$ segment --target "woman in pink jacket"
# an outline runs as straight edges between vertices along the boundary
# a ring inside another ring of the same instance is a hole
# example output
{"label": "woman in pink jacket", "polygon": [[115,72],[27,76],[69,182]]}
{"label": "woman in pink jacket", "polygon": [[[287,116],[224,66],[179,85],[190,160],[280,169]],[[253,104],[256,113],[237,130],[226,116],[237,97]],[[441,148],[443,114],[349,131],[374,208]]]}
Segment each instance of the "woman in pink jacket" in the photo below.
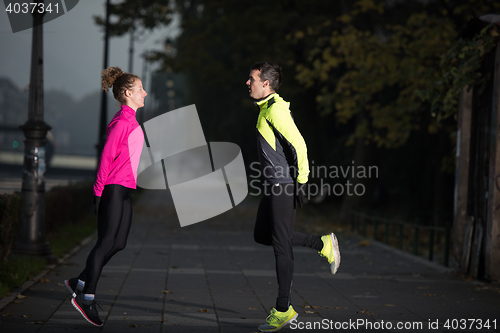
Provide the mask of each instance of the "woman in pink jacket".
{"label": "woman in pink jacket", "polygon": [[144,140],[144,135],[141,128],[136,119],[136,113],[137,109],[144,106],[144,99],[147,95],[138,76],[124,72],[118,67],[109,67],[102,72],[102,87],[107,92],[109,87],[113,87],[113,95],[121,104],[121,108],[114,116],[107,128],[105,144],[101,155],[94,189],[96,208],[98,215],[98,238],[96,243],[87,258],[85,269],[79,276],[63,281],[74,297],[71,302],[87,321],[96,326],[102,326],[103,322],[99,317],[94,298],[97,284],[104,265],[119,251],[125,248],[131,224],[132,214],[131,189],[136,189],[137,170]]}

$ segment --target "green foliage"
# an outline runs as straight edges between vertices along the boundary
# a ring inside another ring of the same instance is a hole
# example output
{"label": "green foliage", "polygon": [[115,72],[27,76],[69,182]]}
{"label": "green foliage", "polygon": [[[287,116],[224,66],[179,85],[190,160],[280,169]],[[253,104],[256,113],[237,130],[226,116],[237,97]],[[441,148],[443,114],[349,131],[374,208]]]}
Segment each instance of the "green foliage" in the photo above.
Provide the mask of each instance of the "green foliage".
{"label": "green foliage", "polygon": [[460,92],[463,87],[474,87],[480,91],[485,87],[485,78],[479,71],[481,63],[485,56],[495,48],[498,43],[500,34],[500,27],[496,25],[490,24],[483,29],[471,39],[463,38],[459,38],[443,56],[440,65],[441,78],[425,90],[419,92],[423,99],[431,102],[431,111],[438,121],[457,115]]}
{"label": "green foliage", "polygon": [[[167,0],[141,0],[140,2],[135,0],[126,0],[119,3],[110,4],[110,17],[109,32],[110,36],[121,36],[129,32],[137,26],[150,30],[161,25],[166,25],[171,23],[173,11],[171,5],[172,2]],[[94,20],[96,24],[104,28],[106,23],[105,12],[103,16],[94,16]]]}
{"label": "green foliage", "polygon": [[[363,30],[355,25],[357,13],[375,11],[379,13],[385,11],[381,4],[375,5],[374,1],[358,1],[352,13],[341,16],[337,19],[346,24],[342,30],[333,30],[329,35],[324,33],[321,26],[313,35],[317,36],[318,43],[309,55],[308,62],[297,65],[297,79],[307,87],[320,83],[322,87],[316,99],[323,113],[335,112],[338,120],[345,124],[357,114],[364,115],[347,142],[351,145],[357,137],[377,143],[378,146],[395,147],[405,144],[411,132],[419,129],[419,119],[426,106],[413,92],[424,88],[439,78],[437,70],[441,54],[449,48],[456,33],[450,20],[420,11],[411,13],[403,23],[388,22],[377,29]],[[331,75],[339,77],[333,84],[330,80]]]}
{"label": "green foliage", "polygon": [[[490,30],[471,42],[454,43],[463,24],[469,19],[467,13],[472,9],[485,11],[499,8],[498,4],[494,5],[484,1],[457,1],[431,2],[427,5],[416,3],[398,7],[385,1],[363,0],[355,2],[352,9],[336,19],[344,26],[340,29],[331,29],[329,21],[320,23],[308,32],[297,31],[291,36],[295,42],[305,38],[316,39],[316,43],[310,51],[306,61],[296,65],[297,79],[306,88],[315,87],[319,92],[316,99],[322,114],[334,113],[340,123],[345,124],[357,115],[361,115],[347,143],[352,144],[358,138],[375,143],[380,147],[392,148],[405,145],[412,131],[418,131],[424,124],[428,133],[435,133],[443,126],[441,117],[434,118],[435,109],[444,103],[448,115],[456,108],[457,93],[466,82],[477,82],[477,75],[474,71],[478,68],[481,57],[493,46]],[[435,86],[436,92],[424,99],[417,93],[425,90]],[[430,107],[428,100],[432,100],[432,119],[428,120]],[[366,21],[374,22],[367,26]],[[443,53],[448,55],[442,60]]]}
{"label": "green foliage", "polygon": [[61,258],[83,240],[84,238],[89,236],[97,230],[97,215],[86,214],[81,220],[79,224],[63,224],[55,228],[55,229],[48,233],[46,238],[51,248],[52,252],[57,258]]}
{"label": "green foliage", "polygon": [[4,194],[0,195],[0,262],[4,262],[9,255],[11,251],[12,246],[17,239],[21,225],[22,200],[19,192],[12,195],[8,195]]}

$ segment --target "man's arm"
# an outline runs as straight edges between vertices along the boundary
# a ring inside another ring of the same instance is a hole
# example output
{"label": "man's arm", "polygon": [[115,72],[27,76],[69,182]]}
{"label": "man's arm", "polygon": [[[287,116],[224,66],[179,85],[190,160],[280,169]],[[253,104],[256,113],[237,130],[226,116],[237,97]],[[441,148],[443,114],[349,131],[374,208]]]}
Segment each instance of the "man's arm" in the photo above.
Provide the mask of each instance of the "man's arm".
{"label": "man's arm", "polygon": [[281,140],[286,143],[293,157],[294,167],[298,170],[297,181],[303,184],[308,181],[309,169],[307,154],[307,147],[305,141],[293,120],[290,110],[276,105],[271,110],[267,119],[275,129],[277,135],[281,136]]}

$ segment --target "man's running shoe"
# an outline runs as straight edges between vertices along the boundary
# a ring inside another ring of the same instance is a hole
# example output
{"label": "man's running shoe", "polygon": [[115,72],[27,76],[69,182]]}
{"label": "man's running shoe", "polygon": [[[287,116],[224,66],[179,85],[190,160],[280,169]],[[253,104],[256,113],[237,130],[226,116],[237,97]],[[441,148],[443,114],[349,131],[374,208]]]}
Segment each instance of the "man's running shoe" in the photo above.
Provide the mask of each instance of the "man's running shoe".
{"label": "man's running shoe", "polygon": [[330,233],[332,234],[322,236],[321,239],[324,245],[322,250],[320,251],[320,255],[327,258],[331,268],[331,273],[334,274],[336,273],[340,265],[341,259],[338,242],[336,237],[334,233]]}
{"label": "man's running shoe", "polygon": [[267,324],[259,325],[258,328],[261,332],[273,332],[277,331],[288,324],[293,320],[297,318],[298,315],[291,305],[286,312],[280,312],[273,308],[270,313],[270,315],[266,318]]}
{"label": "man's running shoe", "polygon": [[74,308],[90,323],[96,326],[102,326],[103,324],[102,320],[99,317],[98,312],[96,308],[97,304],[95,300],[89,301],[83,299],[83,292],[74,297],[71,301]]}
{"label": "man's running shoe", "polygon": [[72,296],[72,297],[76,297],[82,290],[83,289],[79,288],[78,282],[78,278],[70,278],[72,279],[64,280],[64,284],[69,291]]}

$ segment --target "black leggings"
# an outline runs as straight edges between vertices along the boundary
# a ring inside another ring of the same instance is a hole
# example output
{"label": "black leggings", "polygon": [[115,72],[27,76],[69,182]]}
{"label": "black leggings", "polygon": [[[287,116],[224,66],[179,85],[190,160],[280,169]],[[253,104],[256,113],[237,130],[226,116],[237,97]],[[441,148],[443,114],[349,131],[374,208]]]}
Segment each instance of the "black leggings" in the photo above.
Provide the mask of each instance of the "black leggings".
{"label": "black leggings", "polygon": [[284,184],[282,185],[265,187],[265,192],[258,209],[257,218],[254,231],[254,238],[257,243],[273,246],[276,262],[276,269],[279,287],[276,305],[276,309],[281,312],[287,311],[290,304],[291,288],[293,280],[294,264],[294,259],[292,246],[305,246],[321,252],[323,245],[321,237],[303,233],[293,230],[295,218],[295,213],[293,189],[294,184]]}
{"label": "black leggings", "polygon": [[131,189],[118,185],[106,185],[102,193],[98,214],[98,236],[96,244],[87,257],[86,267],[78,278],[86,283],[82,293],[91,294],[95,294],[97,284],[103,268],[107,263],[116,253],[125,248],[131,225],[132,215],[132,202],[130,193]]}

